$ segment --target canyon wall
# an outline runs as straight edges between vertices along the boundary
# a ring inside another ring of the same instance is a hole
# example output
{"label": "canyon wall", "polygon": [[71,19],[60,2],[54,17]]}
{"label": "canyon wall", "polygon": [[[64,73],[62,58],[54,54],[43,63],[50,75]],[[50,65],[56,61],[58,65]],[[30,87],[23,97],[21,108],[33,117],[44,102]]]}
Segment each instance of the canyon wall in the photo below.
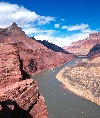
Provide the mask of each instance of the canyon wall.
{"label": "canyon wall", "polygon": [[28,79],[28,74],[24,74],[26,73],[23,69],[22,65],[22,61],[19,54],[18,47],[13,43],[0,43],[0,118],[48,118],[47,108],[45,104],[44,97],[39,94],[37,83],[32,79]]}
{"label": "canyon wall", "polygon": [[96,33],[90,34],[88,38],[74,42],[69,46],[68,47],[64,47],[65,50],[76,55],[87,55],[89,53],[90,49],[92,49],[93,46],[97,44],[100,44],[100,32]]}
{"label": "canyon wall", "polygon": [[16,25],[18,24],[14,23],[12,25],[6,28],[0,29],[0,40],[1,44],[3,42],[16,42],[18,50],[19,50],[20,59],[22,60],[23,64],[23,71],[27,72],[26,74],[32,75],[43,70],[46,70],[51,68],[56,67],[76,57],[72,54],[65,54],[60,52],[56,52],[52,50],[47,48],[47,47],[40,43],[35,40],[34,40],[26,35],[25,32],[23,32],[21,28]]}
{"label": "canyon wall", "polygon": [[66,88],[78,95],[84,97],[84,98],[96,103],[96,104],[100,105],[100,44],[97,44],[89,51],[88,55],[88,59],[82,59],[82,60],[77,62],[74,66],[70,67],[67,67],[62,70],[58,73],[56,77],[57,77],[57,79],[63,83],[65,87]]}

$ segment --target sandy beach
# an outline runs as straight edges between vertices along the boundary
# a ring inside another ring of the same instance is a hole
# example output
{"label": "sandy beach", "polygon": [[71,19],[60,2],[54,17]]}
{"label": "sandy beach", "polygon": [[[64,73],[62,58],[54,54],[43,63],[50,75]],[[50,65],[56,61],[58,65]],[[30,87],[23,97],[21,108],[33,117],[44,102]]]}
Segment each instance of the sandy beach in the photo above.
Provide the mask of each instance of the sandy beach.
{"label": "sandy beach", "polygon": [[[76,94],[79,96],[80,96],[86,99],[99,105],[100,105],[100,95],[99,91],[100,93],[99,87],[98,85],[98,89],[97,87],[94,93],[92,89],[94,89],[92,88],[96,86],[95,83],[95,81],[93,84],[94,79],[93,81],[92,78],[90,83],[90,80],[84,81],[85,84],[84,85],[80,84],[76,81],[74,80],[76,79],[70,80],[72,79],[71,76],[74,78],[75,74],[77,72],[77,76],[79,77],[79,75],[82,71],[82,69],[80,73],[80,71],[78,71],[75,72],[75,69],[77,68],[73,67],[74,69],[74,71],[68,67],[67,67],[63,69],[56,75],[56,78],[63,84],[65,89],[67,89]],[[86,85],[90,86],[89,84],[91,83],[92,82],[93,86],[89,88],[86,88]],[[81,80],[80,83],[83,81],[81,77],[82,77],[81,75],[80,80]],[[67,72],[70,71],[70,74]],[[85,71],[87,72],[86,69]],[[97,77],[96,80],[97,82]],[[72,74],[71,72],[72,70]],[[68,77],[69,75],[69,79]],[[84,71],[84,68],[83,69]]]}

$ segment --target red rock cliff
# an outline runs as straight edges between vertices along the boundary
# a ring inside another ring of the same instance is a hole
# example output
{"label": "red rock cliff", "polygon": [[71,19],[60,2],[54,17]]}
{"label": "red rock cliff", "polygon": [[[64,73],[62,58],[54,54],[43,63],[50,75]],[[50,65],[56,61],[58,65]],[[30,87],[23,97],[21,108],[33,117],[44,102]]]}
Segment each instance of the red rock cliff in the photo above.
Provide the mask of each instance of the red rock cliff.
{"label": "red rock cliff", "polygon": [[31,75],[35,73],[40,72],[42,70],[44,70],[52,68],[60,65],[76,57],[73,56],[75,55],[69,54],[65,54],[56,52],[49,49],[40,43],[35,40],[34,40],[31,38],[30,38],[26,35],[25,34],[20,27],[17,26],[16,23],[13,23],[10,27],[2,29],[0,29],[0,42],[16,42],[17,44],[17,45],[19,52],[20,58],[23,62],[23,70],[29,74]]}
{"label": "red rock cliff", "polygon": [[87,55],[89,52],[91,48],[92,50],[92,47],[98,43],[100,44],[100,32],[96,33],[90,34],[88,38],[74,42],[70,45],[72,46],[66,47],[63,48],[71,53],[74,53],[76,55]]}
{"label": "red rock cliff", "polygon": [[40,95],[38,90],[37,83],[31,79],[30,79],[22,80],[26,78],[24,78],[24,73],[22,66],[22,62],[20,58],[19,53],[17,49],[17,46],[14,44],[9,43],[5,44],[6,43],[1,43],[0,46],[0,118],[48,118],[48,115],[46,106],[44,102],[45,102],[43,96]]}

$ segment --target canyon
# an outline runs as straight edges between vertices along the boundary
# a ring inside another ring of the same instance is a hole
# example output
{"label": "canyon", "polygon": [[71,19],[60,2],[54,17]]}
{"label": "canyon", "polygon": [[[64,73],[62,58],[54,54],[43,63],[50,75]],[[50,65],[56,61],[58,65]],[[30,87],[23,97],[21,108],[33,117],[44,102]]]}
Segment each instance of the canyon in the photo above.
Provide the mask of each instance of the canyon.
{"label": "canyon", "polygon": [[96,33],[95,33],[88,35],[90,36],[85,39],[81,40],[71,43],[71,45],[66,47],[66,45],[64,48],[65,50],[78,56],[79,55],[87,55],[89,53],[90,49],[92,49],[93,46],[97,44],[100,44],[100,32]]}
{"label": "canyon", "polygon": [[12,25],[6,28],[1,28],[0,31],[0,41],[1,43],[8,42],[16,42],[17,47],[19,52],[20,58],[22,60],[23,64],[23,69],[26,73],[27,74],[30,76],[34,75],[35,74],[44,70],[45,70],[56,67],[76,57],[72,54],[65,54],[60,52],[56,52],[48,48],[34,39],[34,37],[31,38],[26,35],[24,31],[22,31],[22,28],[17,26],[18,25],[14,22]]}
{"label": "canyon", "polygon": [[[48,112],[47,107],[45,103],[45,99],[41,94],[39,91],[38,86],[36,81],[34,81],[34,75],[42,71],[52,69],[61,65],[74,59],[78,56],[82,56],[84,55],[88,57],[88,58],[82,60],[77,62],[76,64],[70,67],[66,67],[59,72],[56,76],[57,79],[63,84],[65,89],[68,89],[78,95],[84,97],[84,98],[96,103],[96,104],[100,105],[100,74],[99,76],[100,70],[100,33],[97,33],[91,34],[88,38],[81,41],[78,41],[74,43],[65,50],[47,41],[38,41],[33,37],[28,37],[22,29],[21,27],[18,27],[16,23],[13,23],[12,25],[6,28],[0,28],[0,118],[13,118],[48,118]],[[33,77],[31,80],[32,75]]]}
{"label": "canyon", "polygon": [[44,97],[39,94],[37,83],[32,79],[28,79],[28,76],[24,75],[23,71],[22,62],[19,55],[19,52],[16,45],[13,43],[0,43],[0,118],[37,118],[48,118],[48,114],[46,105],[45,104]]}
{"label": "canyon", "polygon": [[44,70],[46,70],[59,66],[64,63],[75,58],[73,54],[58,52],[48,48],[42,44],[36,41],[36,39],[31,38],[26,35],[24,31],[22,31],[22,28],[17,26],[18,25],[14,22],[12,25],[6,28],[0,28],[0,78],[0,118],[48,118],[48,113],[44,98],[39,92],[37,82],[32,79],[30,79],[31,76],[35,74]]}
{"label": "canyon", "polygon": [[[89,47],[88,48],[88,54],[86,53],[88,58],[84,59],[81,59],[83,60],[77,62],[74,66],[70,67],[66,67],[59,72],[56,76],[57,79],[62,83],[63,83],[64,87],[67,89],[68,89],[79,96],[80,96],[97,104],[100,105],[100,43],[99,45],[100,38],[96,45],[95,43],[91,42],[93,44]],[[93,39],[93,40],[97,40],[97,37]],[[93,47],[90,50],[90,48],[92,45]],[[82,47],[80,50],[83,48],[80,44],[80,47]],[[76,44],[77,46],[77,43],[73,43]],[[83,55],[82,52],[81,55]],[[99,32],[98,34],[100,34]],[[85,43],[86,44],[86,40]],[[87,42],[87,46],[88,44]],[[79,54],[78,52],[77,54]],[[93,35],[94,37],[94,34]],[[87,41],[88,42],[88,39]]]}

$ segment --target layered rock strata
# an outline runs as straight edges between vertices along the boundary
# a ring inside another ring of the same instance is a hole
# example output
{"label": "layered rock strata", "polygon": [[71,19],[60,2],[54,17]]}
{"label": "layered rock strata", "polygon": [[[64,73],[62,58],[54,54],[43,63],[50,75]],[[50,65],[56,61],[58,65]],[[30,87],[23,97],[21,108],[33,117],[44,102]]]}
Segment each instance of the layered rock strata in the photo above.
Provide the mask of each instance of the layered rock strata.
{"label": "layered rock strata", "polygon": [[65,54],[60,52],[56,52],[52,50],[47,48],[47,47],[40,43],[35,40],[34,40],[26,35],[25,32],[23,32],[21,28],[16,25],[18,24],[14,23],[12,25],[6,28],[0,29],[0,42],[16,42],[18,50],[19,50],[20,59],[22,60],[23,64],[23,70],[29,74],[32,75],[35,73],[37,73],[43,70],[46,70],[60,65],[74,58],[75,58],[75,56],[71,54]]}
{"label": "layered rock strata", "polygon": [[20,69],[19,55],[17,50],[15,49],[13,44],[7,44],[1,43],[0,46],[0,88],[4,87],[12,83],[14,83],[21,80],[22,77]]}
{"label": "layered rock strata", "polygon": [[89,53],[90,49],[92,49],[94,45],[99,44],[100,44],[100,32],[96,33],[95,33],[88,35],[90,36],[85,39],[74,42],[69,46],[68,47],[64,47],[65,50],[76,55],[87,55]]}
{"label": "layered rock strata", "polygon": [[[1,43],[0,46],[0,118],[48,118],[47,108],[45,104],[44,97],[40,95],[38,90],[37,83],[35,82],[31,79],[25,79],[24,76],[25,71],[23,74],[22,62],[20,58],[18,50],[15,44],[7,44]],[[26,75],[25,76],[26,78]],[[26,80],[23,80],[24,79]]]}

